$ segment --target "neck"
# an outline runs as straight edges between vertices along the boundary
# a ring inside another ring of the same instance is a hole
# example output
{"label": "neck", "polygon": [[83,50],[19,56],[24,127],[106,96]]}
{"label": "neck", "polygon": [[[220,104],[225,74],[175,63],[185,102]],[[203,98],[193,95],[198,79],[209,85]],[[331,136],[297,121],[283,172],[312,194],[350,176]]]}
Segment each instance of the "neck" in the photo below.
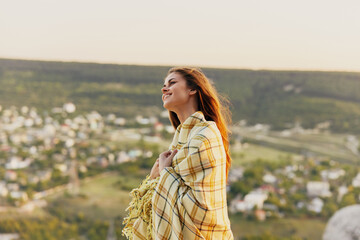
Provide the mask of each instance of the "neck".
{"label": "neck", "polygon": [[197,111],[198,111],[198,104],[195,96],[192,96],[186,104],[180,105],[179,105],[174,109],[171,111],[175,112],[181,124],[190,116]]}
{"label": "neck", "polygon": [[178,111],[175,112],[180,121],[180,123],[182,123],[190,116],[198,110],[194,107],[190,107],[192,108],[188,108]]}

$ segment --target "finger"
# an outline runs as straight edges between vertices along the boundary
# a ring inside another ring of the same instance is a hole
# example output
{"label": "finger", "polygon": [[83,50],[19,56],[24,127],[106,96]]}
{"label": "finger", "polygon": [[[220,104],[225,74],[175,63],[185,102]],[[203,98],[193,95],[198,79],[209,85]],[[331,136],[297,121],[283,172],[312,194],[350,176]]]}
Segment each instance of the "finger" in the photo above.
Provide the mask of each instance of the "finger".
{"label": "finger", "polygon": [[169,150],[167,151],[166,151],[160,154],[159,157],[163,157],[162,156],[166,157],[172,152]]}
{"label": "finger", "polygon": [[174,157],[178,150],[176,148],[171,154],[169,158],[173,159],[172,158]]}

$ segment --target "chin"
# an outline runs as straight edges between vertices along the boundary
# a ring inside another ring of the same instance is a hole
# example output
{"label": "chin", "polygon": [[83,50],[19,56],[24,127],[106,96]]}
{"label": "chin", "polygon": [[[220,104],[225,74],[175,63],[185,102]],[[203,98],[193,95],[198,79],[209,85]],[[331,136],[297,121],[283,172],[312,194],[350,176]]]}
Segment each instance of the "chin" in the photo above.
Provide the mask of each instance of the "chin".
{"label": "chin", "polygon": [[163,106],[164,108],[169,110],[168,107],[169,109],[169,104],[167,102],[163,102]]}
{"label": "chin", "polygon": [[173,111],[172,110],[171,104],[165,102],[164,104],[163,102],[163,107],[169,111]]}

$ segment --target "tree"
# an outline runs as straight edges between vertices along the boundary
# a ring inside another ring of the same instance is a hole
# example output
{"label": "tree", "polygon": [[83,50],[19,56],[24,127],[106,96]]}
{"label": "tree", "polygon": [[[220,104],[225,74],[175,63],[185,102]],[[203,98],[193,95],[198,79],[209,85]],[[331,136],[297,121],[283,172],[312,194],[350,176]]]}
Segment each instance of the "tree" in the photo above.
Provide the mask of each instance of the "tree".
{"label": "tree", "polygon": [[340,206],[341,208],[347,206],[351,205],[356,204],[356,200],[354,195],[353,192],[349,192],[351,193],[348,193],[344,195],[340,204]]}

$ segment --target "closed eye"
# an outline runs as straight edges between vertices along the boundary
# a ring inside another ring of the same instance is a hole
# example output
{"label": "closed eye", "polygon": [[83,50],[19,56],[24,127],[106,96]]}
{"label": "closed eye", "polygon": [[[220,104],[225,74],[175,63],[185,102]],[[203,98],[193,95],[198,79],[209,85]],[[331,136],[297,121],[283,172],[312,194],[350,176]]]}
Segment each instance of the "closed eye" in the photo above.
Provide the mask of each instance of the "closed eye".
{"label": "closed eye", "polygon": [[[176,83],[176,81],[169,80],[168,84],[169,86]],[[163,86],[164,87],[166,87],[165,83]]]}

